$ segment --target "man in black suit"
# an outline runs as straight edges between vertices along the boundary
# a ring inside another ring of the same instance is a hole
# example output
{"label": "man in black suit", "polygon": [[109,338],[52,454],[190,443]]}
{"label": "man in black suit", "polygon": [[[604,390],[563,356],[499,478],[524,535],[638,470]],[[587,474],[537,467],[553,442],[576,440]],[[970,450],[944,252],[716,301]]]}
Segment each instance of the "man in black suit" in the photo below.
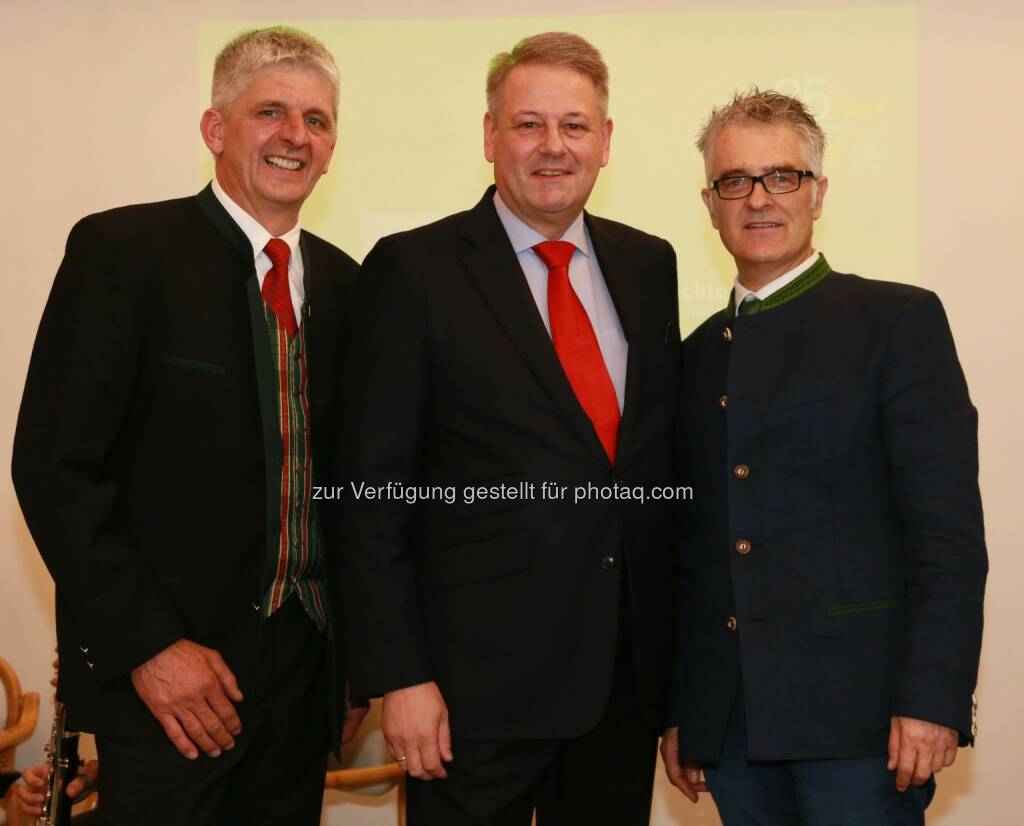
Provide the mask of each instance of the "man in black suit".
{"label": "man in black suit", "polygon": [[332,454],[340,338],[357,267],[346,254],[298,227],[300,207],[328,166],[336,140],[338,72],[330,52],[308,35],[281,28],[246,32],[224,48],[215,63],[212,106],[202,117],[201,132],[216,161],[216,178],[198,196],[89,215],[73,228],[35,342],[15,439],[13,476],[26,521],[56,584],[60,693],[73,728],[95,732],[102,771],[99,790],[106,824],[318,823],[326,753],[338,741],[344,673],[330,626],[337,601],[327,543],[310,489]]}
{"label": "man in black suit", "polygon": [[658,726],[662,720],[671,632],[671,501],[639,501],[642,491],[671,482],[671,427],[678,362],[675,258],[668,242],[582,212],[600,169],[607,162],[613,122],[607,117],[607,71],[597,50],[575,34],[549,33],[527,38],[492,62],[484,127],[484,155],[494,164],[496,185],[470,210],[380,241],[367,258],[357,288],[357,318],[346,359],[345,387],[353,394],[339,448],[351,483],[343,493],[342,579],[356,596],[346,603],[346,620],[362,630],[349,638],[353,696],[383,695],[383,729],[390,748],[409,773],[410,824],[529,824],[536,805],[539,824],[647,824]]}
{"label": "man in black suit", "polygon": [[679,595],[679,641],[670,725],[661,746],[670,780],[694,801],[702,788],[700,767],[726,826],[822,826],[920,824],[934,790],[933,774],[954,762],[957,746],[971,743],[987,561],[977,480],[976,420],[942,306],[933,292],[836,273],[812,246],[812,223],[820,216],[828,181],[822,174],[823,132],[799,100],[755,89],[714,112],[700,138],[708,183],[701,196],[739,271],[730,303],[685,339],[678,433],[683,475],[695,492],[684,511]]}

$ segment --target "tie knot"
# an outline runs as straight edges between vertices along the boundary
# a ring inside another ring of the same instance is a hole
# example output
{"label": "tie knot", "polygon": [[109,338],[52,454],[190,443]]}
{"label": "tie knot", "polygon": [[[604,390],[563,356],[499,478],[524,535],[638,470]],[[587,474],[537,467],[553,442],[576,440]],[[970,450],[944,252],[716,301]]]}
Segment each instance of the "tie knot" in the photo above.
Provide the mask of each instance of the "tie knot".
{"label": "tie knot", "polygon": [[738,315],[743,316],[747,316],[757,314],[761,311],[762,300],[749,293],[740,304],[738,311]]}
{"label": "tie knot", "polygon": [[264,251],[270,259],[274,268],[282,268],[287,272],[290,256],[290,249],[287,243],[279,238],[271,238],[264,247]]}
{"label": "tie knot", "polygon": [[536,253],[549,269],[560,267],[567,268],[576,249],[575,245],[566,241],[545,241],[532,247]]}

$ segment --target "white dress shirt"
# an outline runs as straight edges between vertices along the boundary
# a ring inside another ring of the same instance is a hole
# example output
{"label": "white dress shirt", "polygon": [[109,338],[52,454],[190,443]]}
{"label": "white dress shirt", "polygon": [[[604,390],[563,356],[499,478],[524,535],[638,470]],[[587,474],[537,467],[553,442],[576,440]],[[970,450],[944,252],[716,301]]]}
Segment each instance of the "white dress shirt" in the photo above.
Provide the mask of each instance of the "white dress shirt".
{"label": "white dress shirt", "polygon": [[[266,274],[272,267],[272,262],[263,250],[269,240],[274,237],[254,218],[231,199],[220,185],[215,177],[212,182],[212,190],[215,196],[248,239],[253,248],[255,269],[261,291]],[[293,309],[297,323],[301,326],[301,313],[304,300],[304,273],[301,253],[299,249],[300,225],[298,221],[294,227],[284,234],[278,237],[287,244],[290,250],[288,279]]]}

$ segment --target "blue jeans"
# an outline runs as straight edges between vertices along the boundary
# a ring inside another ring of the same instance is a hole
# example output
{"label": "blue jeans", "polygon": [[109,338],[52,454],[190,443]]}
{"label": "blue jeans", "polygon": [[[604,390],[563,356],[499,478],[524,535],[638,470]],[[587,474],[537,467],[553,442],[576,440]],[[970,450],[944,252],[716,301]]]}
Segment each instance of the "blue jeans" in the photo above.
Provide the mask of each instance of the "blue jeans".
{"label": "blue jeans", "polygon": [[704,768],[704,774],[724,826],[924,826],[924,813],[935,792],[934,776],[920,788],[912,786],[902,793],[896,789],[894,772],[886,770],[887,756],[852,759],[828,759],[781,761],[748,761],[746,754],[746,721],[741,691],[737,699],[727,731],[719,765]]}

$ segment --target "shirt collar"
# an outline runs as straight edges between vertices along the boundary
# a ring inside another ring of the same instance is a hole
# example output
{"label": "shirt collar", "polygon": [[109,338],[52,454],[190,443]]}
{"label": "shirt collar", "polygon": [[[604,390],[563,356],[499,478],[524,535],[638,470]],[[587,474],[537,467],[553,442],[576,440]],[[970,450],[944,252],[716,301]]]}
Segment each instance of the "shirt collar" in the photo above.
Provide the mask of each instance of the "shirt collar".
{"label": "shirt collar", "polygon": [[756,298],[763,300],[787,285],[812,266],[819,259],[820,253],[815,250],[811,256],[796,267],[773,280],[756,292],[743,287],[737,274],[734,284],[734,299],[737,312],[740,305],[748,295],[752,295]]}
{"label": "shirt collar", "polygon": [[[493,201],[500,220],[510,240],[517,255],[529,250],[537,244],[549,240],[516,216],[495,190]],[[591,256],[591,249],[588,235],[585,229],[583,212],[581,212],[559,240],[567,241],[573,244],[580,252],[589,257]]]}
{"label": "shirt collar", "polygon": [[[262,253],[268,241],[273,237],[266,228],[234,201],[230,197],[214,176],[212,183],[212,191],[218,200],[245,235],[253,247],[254,261]],[[301,230],[300,221],[292,229],[278,237],[288,244],[291,254],[290,261],[295,261],[299,251],[299,241]]]}

